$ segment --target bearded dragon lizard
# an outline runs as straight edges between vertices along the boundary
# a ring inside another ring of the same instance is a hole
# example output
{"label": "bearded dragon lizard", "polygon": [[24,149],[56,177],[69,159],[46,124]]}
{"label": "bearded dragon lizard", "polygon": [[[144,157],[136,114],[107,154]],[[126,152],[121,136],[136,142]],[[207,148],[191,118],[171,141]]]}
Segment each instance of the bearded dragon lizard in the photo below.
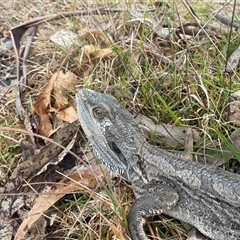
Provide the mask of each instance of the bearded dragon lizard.
{"label": "bearded dragon lizard", "polygon": [[144,217],[154,216],[162,213],[190,224],[195,227],[206,236],[214,240],[240,240],[240,176],[235,174],[230,173],[220,168],[212,166],[204,165],[186,160],[176,155],[149,144],[145,139],[141,128],[131,113],[124,109],[113,96],[96,92],[86,89],[82,89],[76,94],[77,109],[80,123],[90,143],[97,158],[107,166],[111,170],[118,174],[124,179],[132,184],[133,190],[137,200],[132,204],[129,214],[129,229],[133,240],[146,240],[148,238],[143,228],[144,222]]}

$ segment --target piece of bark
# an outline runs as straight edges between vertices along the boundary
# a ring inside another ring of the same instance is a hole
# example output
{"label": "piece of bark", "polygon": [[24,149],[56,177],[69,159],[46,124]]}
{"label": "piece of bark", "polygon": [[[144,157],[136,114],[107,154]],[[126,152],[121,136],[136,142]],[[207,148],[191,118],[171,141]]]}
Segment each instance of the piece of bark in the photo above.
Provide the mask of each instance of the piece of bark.
{"label": "piece of bark", "polygon": [[192,132],[193,143],[194,142],[198,142],[200,139],[199,132],[196,131],[196,130],[189,127],[179,127],[161,123],[162,124],[156,124],[149,118],[139,113],[136,119],[145,127],[152,133],[158,135],[161,139],[162,137],[162,142],[165,142],[171,146],[176,148],[177,147],[181,147],[185,145],[186,137],[186,136],[188,132],[190,128]]}

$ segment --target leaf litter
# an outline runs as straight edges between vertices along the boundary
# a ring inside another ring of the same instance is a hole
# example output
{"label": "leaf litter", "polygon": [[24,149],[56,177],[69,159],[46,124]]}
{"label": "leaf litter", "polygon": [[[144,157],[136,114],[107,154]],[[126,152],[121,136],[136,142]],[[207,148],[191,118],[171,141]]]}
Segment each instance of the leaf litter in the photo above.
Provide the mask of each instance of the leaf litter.
{"label": "leaf litter", "polygon": [[49,117],[49,113],[54,113],[56,117],[64,121],[71,123],[77,120],[77,116],[76,112],[72,106],[70,106],[70,102],[67,98],[69,92],[73,92],[77,83],[77,77],[73,73],[69,72],[64,73],[60,71],[53,74],[49,82],[44,91],[39,94],[36,102],[34,105],[34,111],[38,114],[40,123],[39,124],[39,133],[44,136],[49,137],[54,131],[52,124]]}

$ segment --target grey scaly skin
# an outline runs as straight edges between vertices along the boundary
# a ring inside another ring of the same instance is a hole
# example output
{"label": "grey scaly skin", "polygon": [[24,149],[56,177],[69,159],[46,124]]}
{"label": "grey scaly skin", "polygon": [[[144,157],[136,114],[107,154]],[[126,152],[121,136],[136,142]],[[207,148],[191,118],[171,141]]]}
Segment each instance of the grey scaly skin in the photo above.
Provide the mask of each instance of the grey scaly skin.
{"label": "grey scaly skin", "polygon": [[201,233],[214,240],[240,240],[240,176],[228,172],[216,167],[203,165],[185,160],[180,157],[151,145],[144,139],[141,128],[132,115],[120,105],[118,101],[113,96],[96,92],[86,89],[82,89],[76,94],[77,109],[81,125],[91,145],[96,156],[111,170],[119,174],[122,178],[131,183],[133,188],[136,199],[131,208],[129,214],[129,229],[133,240],[146,240],[148,239],[143,229],[144,221],[144,217],[154,216],[163,213],[172,217],[188,223],[196,227]]}

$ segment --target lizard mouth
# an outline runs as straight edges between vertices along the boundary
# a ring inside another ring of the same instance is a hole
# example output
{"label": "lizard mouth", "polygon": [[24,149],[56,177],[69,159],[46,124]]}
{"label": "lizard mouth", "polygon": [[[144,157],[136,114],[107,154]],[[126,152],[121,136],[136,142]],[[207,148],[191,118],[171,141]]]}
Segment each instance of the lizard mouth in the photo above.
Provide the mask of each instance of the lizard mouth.
{"label": "lizard mouth", "polygon": [[124,155],[118,147],[114,142],[108,142],[108,144],[111,150],[116,154],[119,159],[125,166],[127,165],[127,161]]}

